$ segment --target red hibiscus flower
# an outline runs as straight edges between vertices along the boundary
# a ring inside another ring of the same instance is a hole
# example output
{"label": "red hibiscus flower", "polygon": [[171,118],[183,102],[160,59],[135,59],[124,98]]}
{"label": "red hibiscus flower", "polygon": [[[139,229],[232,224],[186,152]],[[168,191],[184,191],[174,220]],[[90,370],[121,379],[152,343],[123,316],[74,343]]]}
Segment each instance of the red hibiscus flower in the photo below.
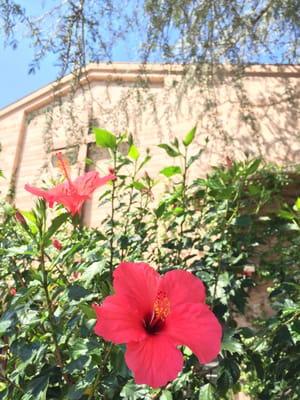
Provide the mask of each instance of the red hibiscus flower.
{"label": "red hibiscus flower", "polygon": [[207,363],[215,359],[220,350],[221,338],[221,327],[217,319],[205,303],[205,289],[202,281],[189,272],[181,270],[174,270],[161,276],[146,263],[140,263],[122,262],[115,271],[113,285],[115,290],[115,294],[106,298],[102,305],[93,305],[97,315],[97,322],[94,329],[96,334],[117,344],[126,344],[125,360],[129,368],[133,371],[136,383],[141,384],[147,384],[155,388],[163,386],[177,377],[183,366],[183,357],[177,346],[186,345],[195,353],[201,363]]}
{"label": "red hibiscus flower", "polygon": [[111,180],[115,179],[116,175],[110,174],[101,178],[98,172],[92,171],[78,177],[73,181],[70,179],[66,164],[60,152],[57,156],[67,181],[52,188],[53,189],[46,190],[40,189],[26,184],[25,189],[31,193],[42,198],[49,203],[50,208],[52,208],[55,202],[64,205],[67,210],[73,215],[79,213],[84,202],[89,199],[94,190]]}

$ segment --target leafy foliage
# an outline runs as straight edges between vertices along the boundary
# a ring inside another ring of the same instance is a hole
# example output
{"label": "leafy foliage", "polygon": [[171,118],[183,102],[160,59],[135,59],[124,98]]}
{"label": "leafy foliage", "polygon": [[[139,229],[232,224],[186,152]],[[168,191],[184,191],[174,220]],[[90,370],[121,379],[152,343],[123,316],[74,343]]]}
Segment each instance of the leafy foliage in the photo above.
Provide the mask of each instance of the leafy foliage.
{"label": "leafy foliage", "polygon": [[[195,130],[189,131],[181,145],[175,138],[174,143],[159,145],[176,164],[163,168],[160,177],[166,181],[166,189],[159,199],[155,194],[157,180],[143,170],[150,158],[150,154],[143,155],[127,135],[116,136],[102,129],[95,129],[98,146],[109,148],[117,178],[99,198],[100,204],[109,201],[112,207],[110,213],[104,217],[99,229],[90,229],[81,225],[58,207],[51,221],[44,201],[38,201],[32,211],[21,212],[22,219],[11,206],[3,203],[0,248],[1,315],[0,320],[0,400],[67,399],[73,400],[112,399],[229,399],[241,389],[258,399],[299,398],[300,383],[297,372],[299,368],[299,270],[297,266],[300,244],[299,228],[300,224],[299,199],[294,204],[285,204],[281,194],[289,181],[286,173],[257,159],[230,163],[216,168],[205,178],[190,179],[192,167],[201,154],[202,149],[194,154],[192,148]],[[124,361],[124,347],[107,343],[93,333],[95,315],[91,305],[102,301],[112,291],[112,272],[120,260],[143,260],[156,266],[162,273],[175,268],[189,269],[206,284],[208,301],[223,326],[223,342],[221,355],[212,363],[202,366],[188,348],[182,348],[185,359],[184,370],[175,381],[160,390],[136,385]],[[248,296],[265,282],[269,282],[269,299],[274,310],[268,314],[251,315]],[[63,249],[54,248],[51,241],[54,237],[60,240]],[[128,144],[128,154],[124,155],[120,150],[124,143]]]}

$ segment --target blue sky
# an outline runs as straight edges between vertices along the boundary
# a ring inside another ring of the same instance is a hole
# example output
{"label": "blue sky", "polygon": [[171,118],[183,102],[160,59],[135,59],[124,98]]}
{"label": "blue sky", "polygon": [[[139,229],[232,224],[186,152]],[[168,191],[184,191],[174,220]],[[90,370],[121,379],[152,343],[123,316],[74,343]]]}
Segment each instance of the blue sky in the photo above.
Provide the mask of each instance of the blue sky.
{"label": "blue sky", "polygon": [[4,49],[0,48],[0,109],[13,102],[51,82],[56,78],[58,70],[54,65],[54,59],[49,57],[41,63],[41,71],[38,71],[34,74],[29,75],[28,72],[30,61],[32,60],[33,52],[28,46],[26,42],[22,42],[16,50],[8,48]]}
{"label": "blue sky", "polygon": [[[19,38],[17,49],[13,50],[12,48],[3,46],[2,39],[0,35],[0,109],[39,89],[55,80],[59,74],[59,68],[55,66],[56,60],[54,55],[47,56],[41,63],[40,68],[33,74],[28,74],[30,62],[32,61],[34,53],[32,48],[29,47],[31,41],[26,38]],[[138,49],[138,38],[130,36],[127,42],[116,46],[113,56],[113,61],[132,61],[136,58],[134,48]],[[18,0],[18,3],[25,8],[32,15],[39,15],[44,13],[49,7],[53,6],[57,0],[38,0],[34,1],[28,0]]]}
{"label": "blue sky", "polygon": [[[19,41],[16,51],[9,47],[4,47],[2,38],[0,36],[0,109],[53,81],[56,77],[59,69],[54,65],[55,61],[54,57],[49,57],[41,63],[41,69],[34,74],[28,75],[29,65],[33,58],[33,50],[29,46],[29,40],[24,38]],[[38,14],[46,9],[47,5],[53,3],[53,0],[43,0],[39,1],[23,0],[19,0],[18,3],[22,6],[26,6],[26,9],[32,14]]]}

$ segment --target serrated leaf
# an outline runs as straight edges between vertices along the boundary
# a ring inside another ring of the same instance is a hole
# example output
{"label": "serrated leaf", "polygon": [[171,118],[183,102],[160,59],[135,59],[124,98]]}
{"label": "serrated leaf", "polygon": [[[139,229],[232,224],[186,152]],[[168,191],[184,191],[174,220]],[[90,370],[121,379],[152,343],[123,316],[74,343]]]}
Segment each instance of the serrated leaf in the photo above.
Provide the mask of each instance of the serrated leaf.
{"label": "serrated leaf", "polygon": [[178,166],[171,166],[163,168],[160,172],[160,174],[162,174],[167,177],[171,177],[177,174],[181,174],[181,168]]}
{"label": "serrated leaf", "polygon": [[200,388],[199,396],[199,400],[214,400],[216,399],[215,395],[215,391],[213,386],[209,383],[206,384]]}
{"label": "serrated leaf", "polygon": [[221,374],[218,378],[217,383],[218,390],[222,393],[226,393],[232,384],[232,380],[231,376],[229,372],[223,369]]}
{"label": "serrated leaf", "polygon": [[229,332],[225,331],[224,336],[222,342],[222,350],[227,351],[231,353],[237,353],[242,354],[243,350],[242,345],[238,340],[233,337],[234,332],[230,331]]}
{"label": "serrated leaf", "polygon": [[188,147],[192,142],[193,141],[195,136],[197,126],[196,128],[196,126],[194,127],[188,132],[183,140],[183,142],[184,146]]}
{"label": "serrated leaf", "polygon": [[92,128],[95,135],[95,138],[97,146],[99,146],[103,148],[108,148],[115,149],[116,147],[116,136],[114,135],[110,132],[106,130],[99,128]]}
{"label": "serrated leaf", "polygon": [[130,158],[134,160],[134,161],[138,160],[138,159],[140,155],[139,151],[135,145],[133,144],[132,144],[129,149],[128,156]]}
{"label": "serrated leaf", "polygon": [[80,281],[82,281],[86,283],[88,285],[95,276],[99,274],[104,270],[105,266],[105,262],[101,261],[96,261],[98,262],[95,262],[88,267],[86,269],[82,275],[80,279]]}
{"label": "serrated leaf", "polygon": [[172,157],[176,157],[180,155],[180,153],[175,149],[169,145],[167,144],[161,144],[157,146],[165,150],[168,155]]}
{"label": "serrated leaf", "polygon": [[163,391],[160,397],[158,398],[161,400],[172,400],[173,398],[172,393],[168,390],[163,390]]}

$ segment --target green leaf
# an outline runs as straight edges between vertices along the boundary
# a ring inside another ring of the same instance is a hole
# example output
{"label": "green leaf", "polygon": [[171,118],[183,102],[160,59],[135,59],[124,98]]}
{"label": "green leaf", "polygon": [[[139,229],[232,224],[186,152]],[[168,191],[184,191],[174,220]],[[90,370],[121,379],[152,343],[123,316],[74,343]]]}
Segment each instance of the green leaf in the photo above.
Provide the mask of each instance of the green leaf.
{"label": "green leaf", "polygon": [[251,215],[246,215],[246,214],[244,215],[240,215],[233,219],[232,224],[237,225],[240,227],[247,227],[251,225],[252,221]]}
{"label": "green leaf", "polygon": [[257,375],[260,379],[263,379],[264,377],[264,368],[262,360],[260,355],[256,353],[249,353],[249,358],[251,359],[252,365],[254,365]]}
{"label": "green leaf", "polygon": [[30,230],[32,234],[35,234],[38,230],[36,218],[33,212],[29,211],[20,211],[22,215],[23,215]]}
{"label": "green leaf", "polygon": [[12,321],[10,320],[2,320],[4,321],[0,321],[0,336],[4,334],[5,334],[12,324]]}
{"label": "green leaf", "polygon": [[189,160],[188,159],[187,168],[188,168],[196,161],[198,160],[203,152],[203,149],[200,149],[195,155],[191,156]]}
{"label": "green leaf", "polygon": [[77,371],[81,372],[90,360],[90,357],[87,355],[83,355],[81,356],[75,360],[71,361],[65,368],[68,373],[72,374]]}
{"label": "green leaf", "polygon": [[46,243],[61,226],[64,222],[65,223],[69,216],[69,214],[67,213],[63,213],[65,214],[62,214],[53,219],[51,225],[47,231],[44,238],[44,239]]}
{"label": "green leaf", "polygon": [[165,150],[169,156],[174,157],[176,157],[180,155],[180,153],[175,149],[169,145],[167,144],[161,144],[157,146]]}
{"label": "green leaf", "polygon": [[231,385],[237,382],[240,376],[240,369],[238,364],[236,360],[232,357],[228,358],[223,359],[221,364],[225,371],[230,374]]}
{"label": "green leaf", "polygon": [[24,326],[29,326],[37,324],[41,323],[40,322],[40,317],[39,312],[35,310],[27,309],[26,312],[19,315],[19,320],[23,327]]}
{"label": "green leaf", "polygon": [[161,400],[172,400],[173,398],[172,393],[168,390],[163,390],[163,391],[160,397],[158,398]]}
{"label": "green leaf", "polygon": [[7,255],[11,257],[18,255],[33,255],[34,253],[33,249],[31,246],[27,245],[23,245],[19,247],[10,247],[7,251]]}
{"label": "green leaf", "polygon": [[294,214],[291,212],[287,210],[280,210],[277,214],[279,217],[287,220],[293,220],[294,218]]}
{"label": "green leaf", "polygon": [[232,383],[231,376],[229,372],[225,370],[222,370],[222,372],[220,376],[218,378],[217,383],[218,391],[219,391],[223,394],[225,394],[228,390],[230,387]]}
{"label": "green leaf", "polygon": [[92,319],[96,319],[96,314],[94,310],[90,305],[86,304],[79,304],[78,306],[85,315],[89,320]]}
{"label": "green leaf", "polygon": [[252,161],[251,161],[248,166],[246,172],[247,175],[251,175],[256,172],[261,162],[261,160],[260,159],[256,159]]}
{"label": "green leaf", "polygon": [[69,287],[68,296],[70,300],[74,300],[78,301],[83,298],[88,296],[91,293],[83,287],[78,285],[74,285]]}
{"label": "green leaf", "polygon": [[43,375],[37,377],[30,381],[30,382],[26,389],[26,394],[22,398],[22,399],[31,400],[46,400],[46,395],[47,389],[49,382],[49,375]]}
{"label": "green leaf", "polygon": [[300,198],[297,198],[296,202],[295,203],[295,207],[297,211],[300,211]]}
{"label": "green leaf", "polygon": [[234,338],[234,331],[232,330],[228,331],[225,331],[224,334],[222,342],[222,350],[227,351],[231,353],[237,353],[242,354],[243,350],[242,345],[238,340]]}
{"label": "green leaf", "polygon": [[133,181],[132,186],[137,190],[141,191],[146,189],[146,187],[142,182],[138,181]]}
{"label": "green leaf", "polygon": [[183,140],[183,142],[184,146],[188,147],[192,142],[193,141],[195,136],[197,126],[196,128],[196,126],[194,127],[188,132]]}
{"label": "green leaf", "polygon": [[161,170],[160,173],[167,177],[171,177],[177,174],[181,174],[181,168],[178,166],[168,166],[170,167],[166,167]]}
{"label": "green leaf", "polygon": [[147,389],[144,388],[134,384],[134,383],[130,381],[128,382],[123,387],[119,397],[124,398],[127,400],[135,400],[144,399],[147,397],[145,396],[148,392]]}
{"label": "green leaf", "polygon": [[199,400],[214,400],[216,399],[215,395],[215,391],[213,386],[209,383],[206,384],[200,388],[199,396]]}
{"label": "green leaf", "polygon": [[95,262],[88,267],[86,269],[82,275],[80,279],[80,281],[84,281],[85,283],[89,284],[95,276],[102,273],[105,267],[105,262],[103,261],[98,261],[96,262]]}
{"label": "green leaf", "polygon": [[99,128],[92,128],[95,135],[96,142],[97,146],[101,147],[106,148],[116,149],[116,136],[114,135],[110,132],[106,130]]}
{"label": "green leaf", "polygon": [[279,345],[288,344],[292,345],[293,344],[293,340],[289,331],[288,327],[285,325],[281,325],[277,331],[274,337],[273,341],[273,345]]}
{"label": "green leaf", "polygon": [[167,205],[165,202],[162,202],[156,210],[154,210],[155,214],[157,218],[160,218],[166,209]]}
{"label": "green leaf", "polygon": [[138,160],[138,159],[140,155],[140,154],[137,148],[134,144],[132,144],[129,149],[128,156],[130,158],[134,160],[134,161]]}

